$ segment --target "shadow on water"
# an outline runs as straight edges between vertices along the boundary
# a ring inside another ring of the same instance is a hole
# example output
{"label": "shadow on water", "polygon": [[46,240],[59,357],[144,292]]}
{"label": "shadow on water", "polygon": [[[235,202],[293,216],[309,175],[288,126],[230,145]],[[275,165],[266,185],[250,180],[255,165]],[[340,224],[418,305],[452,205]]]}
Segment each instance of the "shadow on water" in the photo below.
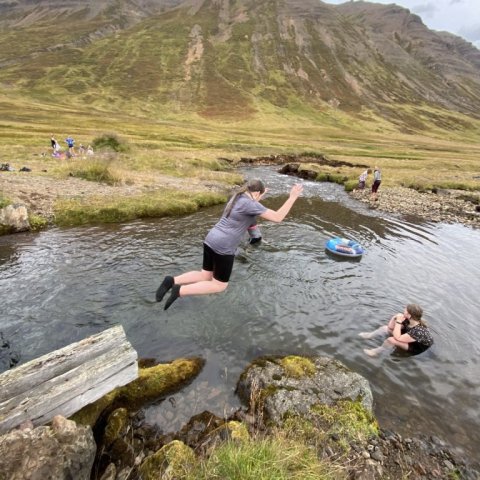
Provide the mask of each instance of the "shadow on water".
{"label": "shadow on water", "polygon": [[[221,205],[188,216],[93,227],[48,230],[37,235],[25,234],[0,238],[0,288],[2,295],[0,329],[10,348],[24,362],[120,323],[139,356],[165,361],[184,356],[202,356],[206,361],[205,368],[192,384],[169,401],[149,407],[146,417],[166,431],[178,428],[193,415],[206,409],[223,416],[240,406],[234,392],[239,375],[251,360],[265,354],[332,355],[370,380],[374,392],[375,409],[381,425],[407,435],[422,433],[438,435],[476,456],[474,445],[480,444],[478,408],[480,401],[478,310],[478,278],[480,251],[470,246],[480,244],[480,232],[458,225],[437,225],[407,221],[398,217],[383,216],[352,200],[338,185],[304,182],[304,193],[282,224],[262,222],[260,226],[265,241],[258,245],[241,247],[228,290],[221,295],[181,298],[166,312],[154,300],[155,291],[163,276],[201,268],[202,239],[221,214]],[[408,303],[422,304],[436,343],[429,351],[414,357],[387,355],[371,359],[362,350],[381,344],[382,339],[363,340],[357,333],[376,329]],[[245,172],[265,179],[270,191],[264,202],[267,207],[277,208],[284,200],[295,178],[280,176],[272,168]],[[356,239],[367,251],[360,260],[332,257],[324,251],[327,239],[338,236]]]}

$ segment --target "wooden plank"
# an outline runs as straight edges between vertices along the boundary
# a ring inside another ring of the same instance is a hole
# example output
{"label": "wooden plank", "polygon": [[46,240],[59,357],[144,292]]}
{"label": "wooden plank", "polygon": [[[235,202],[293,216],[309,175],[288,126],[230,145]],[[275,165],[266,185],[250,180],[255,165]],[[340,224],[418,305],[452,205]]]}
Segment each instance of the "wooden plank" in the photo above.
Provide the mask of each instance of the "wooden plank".
{"label": "wooden plank", "polygon": [[109,350],[113,350],[128,342],[123,327],[119,325],[77,342],[33,360],[7,371],[0,375],[0,401],[14,397],[31,389],[35,386],[75,368],[92,358],[100,356]]}
{"label": "wooden plank", "polygon": [[[96,400],[117,387],[122,386],[136,379],[138,375],[137,353],[126,339],[123,328],[115,327],[102,333],[109,339],[113,348],[98,348],[98,337],[103,334],[96,335],[94,343],[82,341],[65,348],[67,355],[72,351],[78,351],[80,342],[86,350],[93,348],[94,356],[82,352],[80,356],[88,360],[79,365],[77,360],[68,363],[75,366],[65,372],[65,357],[54,352],[28,363],[35,364],[22,369],[33,380],[31,389],[27,391],[14,385],[16,376],[10,374],[17,369],[8,371],[8,381],[3,381],[0,375],[0,386],[2,382],[9,387],[9,391],[17,394],[0,402],[0,434],[16,427],[26,420],[31,420],[35,426],[45,424],[58,414],[68,417],[86,405]],[[50,372],[44,372],[44,368],[64,372],[53,377]],[[64,365],[59,369],[52,358],[58,359]],[[37,376],[32,372],[37,372]]]}

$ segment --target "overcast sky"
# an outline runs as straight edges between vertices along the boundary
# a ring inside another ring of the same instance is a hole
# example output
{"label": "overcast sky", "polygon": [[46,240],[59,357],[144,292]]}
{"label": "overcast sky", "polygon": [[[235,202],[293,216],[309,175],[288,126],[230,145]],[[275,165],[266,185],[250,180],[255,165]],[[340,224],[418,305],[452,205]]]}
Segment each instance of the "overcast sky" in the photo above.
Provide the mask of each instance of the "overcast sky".
{"label": "overcast sky", "polygon": [[[461,36],[474,44],[478,48],[480,48],[480,0],[372,0],[372,3],[390,4],[394,3],[409,9],[413,13],[419,15],[422,19],[423,23],[433,30],[447,31]],[[345,3],[345,0],[322,0],[326,3],[338,4]]]}

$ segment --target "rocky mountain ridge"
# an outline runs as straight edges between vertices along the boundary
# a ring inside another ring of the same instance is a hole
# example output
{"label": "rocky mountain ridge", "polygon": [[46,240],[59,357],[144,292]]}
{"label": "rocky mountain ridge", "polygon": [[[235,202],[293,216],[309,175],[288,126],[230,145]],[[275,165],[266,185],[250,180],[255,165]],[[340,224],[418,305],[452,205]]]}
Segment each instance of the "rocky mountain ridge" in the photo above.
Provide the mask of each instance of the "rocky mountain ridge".
{"label": "rocky mountain ridge", "polygon": [[368,118],[372,114],[408,129],[422,130],[429,121],[441,128],[469,128],[468,120],[462,123],[448,112],[480,118],[480,51],[463,39],[451,34],[429,30],[417,15],[402,7],[364,2],[349,2],[339,5],[326,4],[318,0],[269,0],[261,3],[251,0],[109,0],[81,2],[77,0],[41,0],[37,2],[0,0],[0,84],[7,90],[47,102],[68,96],[69,101],[112,109],[145,109],[154,116],[163,110],[195,113],[205,117],[249,118],[267,108],[323,114],[333,109]]}

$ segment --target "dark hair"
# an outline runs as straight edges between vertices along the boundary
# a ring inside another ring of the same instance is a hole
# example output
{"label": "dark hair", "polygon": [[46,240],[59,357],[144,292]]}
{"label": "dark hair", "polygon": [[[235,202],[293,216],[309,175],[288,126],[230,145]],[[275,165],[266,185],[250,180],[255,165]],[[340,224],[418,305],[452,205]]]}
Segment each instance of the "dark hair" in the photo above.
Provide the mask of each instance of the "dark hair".
{"label": "dark hair", "polygon": [[240,188],[233,196],[227,205],[224,215],[228,218],[234,206],[240,195],[247,192],[259,192],[262,194],[266,191],[263,182],[258,179],[252,179]]}

